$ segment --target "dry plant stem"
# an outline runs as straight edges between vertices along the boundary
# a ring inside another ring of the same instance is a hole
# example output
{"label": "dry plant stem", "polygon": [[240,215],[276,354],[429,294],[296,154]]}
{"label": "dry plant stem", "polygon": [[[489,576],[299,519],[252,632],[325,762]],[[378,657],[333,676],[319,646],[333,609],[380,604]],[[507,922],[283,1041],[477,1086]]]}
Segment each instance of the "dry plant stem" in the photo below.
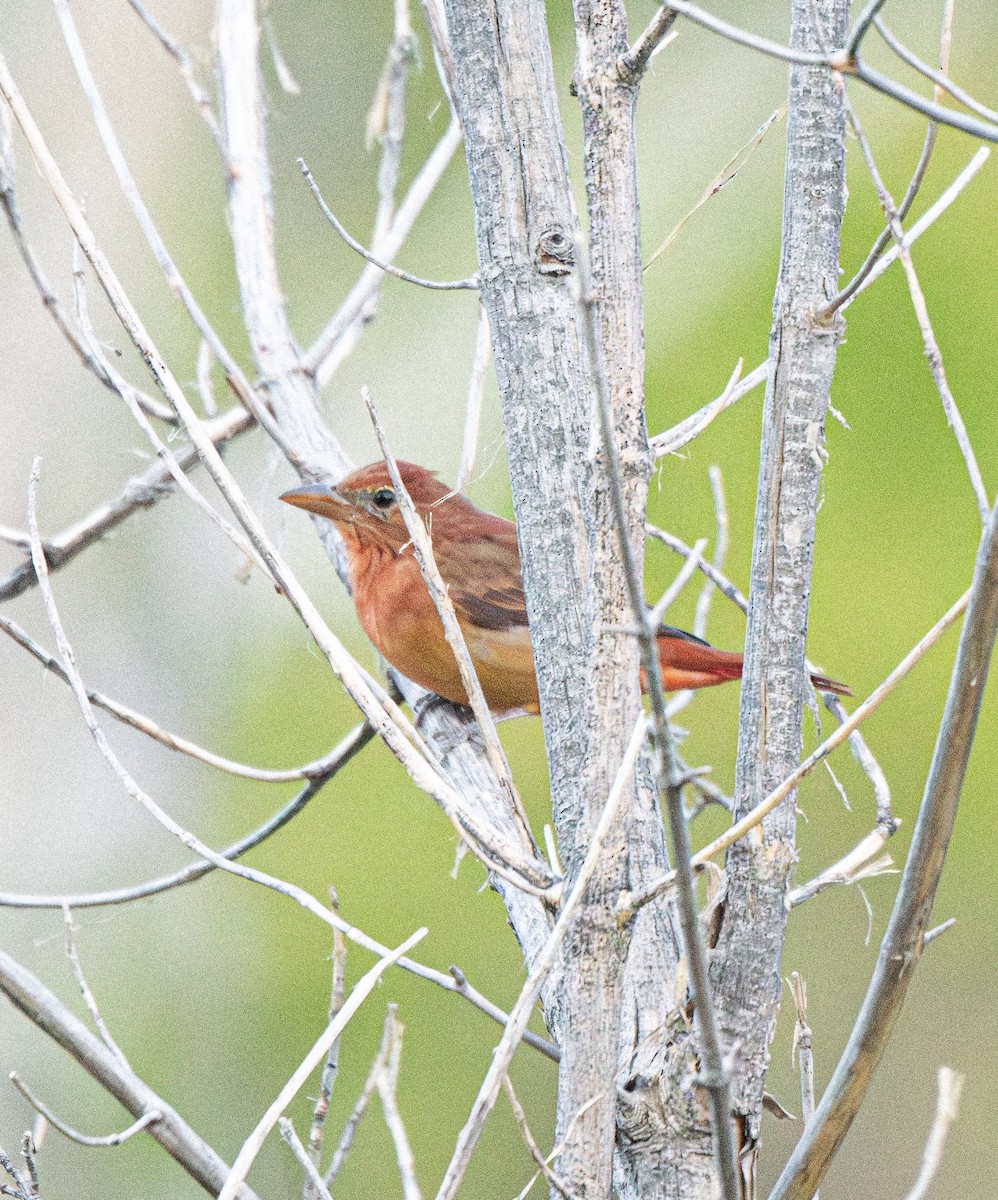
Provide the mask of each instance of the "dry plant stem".
{"label": "dry plant stem", "polygon": [[391,1022],[389,1013],[386,1013],[381,1042],[360,1094],[346,1122],[324,1178],[324,1186],[331,1187],[344,1163],[351,1147],[358,1126],[377,1087],[377,1082],[391,1049],[394,1027]]}
{"label": "dry plant stem", "polygon": [[[158,460],[144,471],[130,478],[118,495],[100,506],[68,528],[43,543],[50,571],[55,571],[70,561],[82,550],[99,540],[140,509],[150,507],[162,498],[172,493],[176,485],[168,464]],[[255,418],[241,407],[235,407],[220,416],[205,422],[205,434],[214,445],[221,446],[253,426]],[[0,601],[11,600],[36,585],[37,580],[29,558],[0,579]],[[192,444],[173,449],[174,459],[185,472],[199,461],[198,449]]]}
{"label": "dry plant stem", "polygon": [[455,483],[455,490],[464,491],[471,479],[476,458],[486,374],[491,351],[491,341],[487,310],[479,304],[475,352],[468,390],[461,455]]}
{"label": "dry plant stem", "polygon": [[287,1144],[305,1172],[306,1180],[303,1195],[306,1200],[334,1200],[310,1156],[310,1152],[306,1150],[289,1119],[282,1117],[277,1121],[281,1137]]}
{"label": "dry plant stem", "polygon": [[[54,1040],[137,1119],[155,1111],[161,1116],[149,1126],[149,1134],[212,1196],[216,1196],[229,1171],[228,1166],[170,1106],[130,1070],[123,1066],[110,1050],[50,991],[34,976],[0,949],[0,992],[34,1024]],[[240,1194],[244,1200],[255,1200],[255,1193],[246,1186]]]}
{"label": "dry plant stem", "polygon": [[644,626],[640,631],[640,636],[647,637],[649,629],[655,631],[669,608],[673,604],[698,568],[707,545],[707,538],[702,538],[697,541],[692,549],[693,553],[688,557],[677,575],[647,616]]}
{"label": "dry plant stem", "polygon": [[74,977],[96,1028],[104,1043],[127,1070],[130,1066],[123,1052],[114,1040],[101,1014],[95,998],[85,977],[76,946],[76,928],[69,906],[64,906],[63,912],[66,931],[65,947]]}
{"label": "dry plant stem", "polygon": [[888,224],[897,245],[933,380],[939,393],[947,420],[953,432],[965,464],[981,517],[982,523],[986,525],[990,512],[990,504],[977,461],[958,407],[949,387],[940,350],[934,334],[925,298],[918,279],[910,252],[904,244],[904,233],[901,227],[897,208],[879,173],[868,142],[854,111],[850,109],[850,118],[860,144],[867,167],[884,209]]}
{"label": "dry plant stem", "polygon": [[539,852],[513,781],[511,772],[461,628],[446,586],[433,557],[432,540],[407,491],[399,473],[397,462],[391,453],[384,430],[377,415],[369,390],[365,387],[362,391],[409,535],[411,539],[422,577],[442,623],[446,639],[454,655],[463,685],[486,746],[486,750],[497,779],[515,817],[524,851],[536,856]]}
{"label": "dry plant stem", "polygon": [[[856,710],[758,805],[691,858],[692,865],[697,866],[729,848],[753,829],[794,791],[802,779],[833,750],[840,746],[886,698],[945,632],[966,610],[970,596],[969,590],[947,611],[886,678]],[[621,896],[620,919],[629,919],[636,909],[675,884],[675,872],[669,872],[643,892]]]}
{"label": "dry plant stem", "polygon": [[[813,1115],[815,1094],[814,1087],[813,1034],[807,1022],[807,1008],[806,985],[798,972],[794,971],[787,980],[796,1009],[796,1021],[793,1038],[793,1048],[798,1060],[800,1079],[802,1121],[805,1126]],[[812,1200],[819,1200],[816,1192]]]}
{"label": "dry plant stem", "polygon": [[562,1179],[548,1164],[530,1130],[525,1111],[519,1101],[508,1074],[503,1080],[503,1088],[506,1094],[515,1120],[519,1128],[525,1145],[531,1157],[538,1166],[538,1171],[534,1178],[543,1177],[554,1190],[567,1200],[573,1200],[573,1196]]}
{"label": "dry plant stem", "polygon": [[390,1004],[387,1020],[391,1022],[393,1033],[390,1052],[378,1077],[377,1086],[386,1125],[392,1140],[403,1194],[403,1200],[421,1200],[421,1192],[416,1178],[414,1157],[397,1102],[397,1088],[404,1028],[397,1018],[397,1007]]}
{"label": "dry plant stem", "polygon": [[[40,1115],[56,1129],[70,1140],[87,1147],[108,1147],[120,1145],[155,1122],[163,1119],[163,1113],[156,1109],[149,1110],[125,1130],[108,1135],[97,1136],[84,1134],[74,1129],[59,1118],[49,1107],[45,1105],[15,1073],[11,1072],[9,1076],[10,1081],[15,1088]],[[125,1071],[131,1074],[131,1069],[123,1059],[118,1059]]]}
{"label": "dry plant stem", "polygon": [[428,931],[422,928],[415,932],[398,947],[380,960],[357,982],[344,1004],[285,1085],[244,1143],[218,1195],[218,1200],[236,1200],[243,1182],[265,1139],[285,1110],[326,1055],[331,1044],[335,1041],[386,970],[424,937]]}
{"label": "dry plant stem", "polygon": [[475,276],[453,281],[436,281],[415,275],[391,264],[383,262],[352,237],[325,202],[320,189],[303,158],[298,158],[297,163],[313,196],[326,219],[345,243],[367,261],[384,272],[404,281],[432,290],[478,290],[478,282]]}
{"label": "dry plant stem", "polygon": [[[452,1200],[459,1187],[490,1112],[494,1106],[517,1045],[522,1038],[545,979],[559,957],[563,940],[582,906],[586,889],[600,862],[606,842],[617,820],[628,785],[647,733],[648,724],[643,712],[637,721],[591,841],[588,852],[573,881],[572,889],[563,902],[557,921],[542,949],[536,956],[528,978],[513,1008],[505,1031],[493,1054],[491,1065],[484,1079],[469,1116],[459,1135],[451,1160],[435,1200]],[[586,1104],[592,1104],[595,1097],[589,1097]]]}
{"label": "dry plant stem", "polygon": [[953,827],[998,626],[998,508],[996,504],[980,542],[968,604],[944,712],[904,874],[870,985],[847,1045],[817,1109],[773,1191],[770,1200],[807,1200],[818,1186],[861,1105],[874,1072],[886,1048],[917,963]]}
{"label": "dry plant stem", "polygon": [[924,1150],[922,1166],[915,1184],[905,1200],[924,1200],[941,1163],[944,1148],[950,1126],[957,1116],[964,1077],[943,1065],[938,1072],[938,1091],[936,1112]]}
{"label": "dry plant stem", "polygon": [[[315,1103],[309,1137],[307,1156],[317,1170],[321,1164],[322,1140],[330,1102],[339,1071],[339,1040],[335,1040],[330,1047],[320,1077],[319,1095]],[[345,974],[347,947],[345,937],[341,931],[334,929],[333,934],[330,1005],[328,1011],[328,1019],[332,1020],[343,1005],[345,993]],[[338,898],[334,887],[329,888],[331,907],[338,910]],[[303,1200],[315,1200],[306,1186]]]}
{"label": "dry plant stem", "polygon": [[879,824],[847,854],[837,862],[806,883],[793,888],[787,895],[786,902],[788,907],[792,908],[808,900],[830,886],[852,883],[876,874],[886,873],[893,866],[893,861],[888,854],[873,862],[874,856],[880,853],[887,841],[900,827],[900,822],[894,819],[889,825]]}
{"label": "dry plant stem", "polygon": [[251,385],[201,309],[177,268],[151,216],[128,166],[110,121],[78,36],[67,0],[53,0],[62,33],[103,144],[121,189],[170,289],[179,300],[225,371],[231,387],[239,400],[285,451],[291,455],[279,429],[264,405],[260,403]]}
{"label": "dry plant stem", "polygon": [[[348,757],[360,746],[352,746],[361,730],[368,730],[368,741],[373,732],[366,724],[358,725],[345,741],[320,758],[293,768],[269,770],[240,763],[216,754],[180,736],[163,729],[148,717],[96,691],[88,689],[87,695],[92,704],[169,749],[183,754],[225,773],[263,783],[283,783],[303,780],[326,780],[347,760],[343,757],[347,744],[351,746]],[[66,683],[70,683],[69,677],[59,660],[37,644],[14,622],[0,614],[0,630],[27,651],[49,671]]]}
{"label": "dry plant stem", "polygon": [[669,6],[681,15],[737,44],[797,65],[822,68],[858,79],[867,85],[937,122],[960,130],[983,140],[998,141],[998,122],[982,120],[946,108],[927,100],[918,93],[870,67],[857,55],[851,58],[842,49],[830,52],[801,50],[781,44],[740,29],[683,0]]}

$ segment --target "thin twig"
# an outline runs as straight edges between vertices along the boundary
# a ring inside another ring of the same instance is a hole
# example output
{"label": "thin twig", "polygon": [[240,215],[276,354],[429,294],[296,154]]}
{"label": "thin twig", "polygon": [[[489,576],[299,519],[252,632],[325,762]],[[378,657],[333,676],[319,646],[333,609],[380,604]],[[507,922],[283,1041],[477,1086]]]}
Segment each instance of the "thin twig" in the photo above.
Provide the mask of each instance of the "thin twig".
{"label": "thin twig", "polygon": [[742,363],[740,358],[729,381],[721,395],[670,429],[651,438],[650,445],[657,458],[677,453],[702,432],[719,415],[768,379],[769,371],[769,360],[758,366],[743,379],[739,379]]}
{"label": "thin twig", "polygon": [[101,1014],[95,997],[86,979],[79,957],[76,944],[76,926],[69,906],[64,906],[63,911],[66,932],[65,947],[74,977],[96,1028],[104,1043],[127,1070],[131,1068],[125,1055],[112,1036]]}
{"label": "thin twig", "polygon": [[[83,908],[112,906],[137,901],[196,881],[217,868],[213,862],[198,861],[165,876],[131,887],[99,892],[70,895],[41,895],[0,893],[0,907],[27,908]],[[326,771],[312,780],[290,801],[254,830],[221,852],[221,857],[236,860],[283,827],[300,812],[321,789],[355,754],[375,737],[373,729],[366,723],[361,723],[352,730],[329,755]]]}
{"label": "thin twig", "polygon": [[987,120],[993,122],[998,122],[998,112],[984,105],[947,77],[945,65],[936,71],[923,62],[905,46],[888,28],[881,17],[877,16],[874,25],[887,44],[901,59],[936,85],[936,101],[940,100],[940,92],[945,91],[960,103]]}
{"label": "thin twig", "polygon": [[893,861],[889,855],[884,855],[874,860],[888,840],[900,826],[900,822],[895,820],[891,825],[879,825],[848,853],[813,879],[790,890],[786,898],[787,907],[792,908],[810,899],[830,886],[852,884],[861,880],[888,873],[898,873],[893,869]]}
{"label": "thin twig", "polygon": [[280,1116],[278,1123],[280,1134],[306,1173],[306,1182],[303,1196],[308,1200],[334,1200],[310,1156],[297,1134],[290,1119]]}
{"label": "thin twig", "polygon": [[[10,1072],[9,1077],[10,1081],[15,1088],[38,1113],[56,1129],[70,1140],[87,1147],[110,1147],[120,1145],[162,1118],[163,1114],[156,1107],[144,1113],[131,1125],[125,1130],[107,1135],[89,1135],[79,1132],[62,1120],[36,1096],[24,1081],[19,1078],[15,1072]],[[130,1068],[126,1062],[119,1060],[123,1068],[130,1073]]]}
{"label": "thin twig", "polygon": [[[802,1121],[806,1125],[813,1115],[815,1102],[814,1082],[813,1039],[812,1031],[807,1021],[807,999],[806,984],[797,971],[793,971],[787,980],[796,1010],[796,1020],[793,1038],[792,1059],[795,1054],[799,1064],[802,1117]],[[819,1200],[817,1192],[812,1200]]]}
{"label": "thin twig", "polygon": [[453,281],[436,281],[415,275],[380,259],[352,237],[325,202],[318,185],[304,159],[299,157],[297,164],[320,210],[344,242],[364,259],[384,272],[402,280],[430,290],[444,291],[461,290],[477,290],[479,285],[477,275]]}
{"label": "thin twig", "polygon": [[[361,273],[356,283],[313,344],[302,356],[302,368],[314,376],[319,387],[324,387],[353,346],[384,278],[384,272],[370,263]],[[382,240],[376,241],[372,249],[382,261],[388,261],[397,254],[462,141],[461,123],[454,116],[449,126],[427,158],[397,210],[389,228]]]}
{"label": "thin twig", "polygon": [[951,1124],[958,1115],[960,1097],[964,1081],[964,1077],[947,1066],[940,1066],[938,1073],[938,1090],[936,1111],[923,1153],[923,1162],[917,1179],[905,1200],[924,1200],[941,1163],[944,1148]]}
{"label": "thin twig", "polygon": [[503,1087],[509,1101],[514,1118],[519,1128],[525,1145],[531,1157],[537,1165],[538,1171],[534,1178],[543,1177],[555,1191],[567,1200],[574,1200],[574,1195],[566,1183],[549,1165],[532,1134],[527,1119],[526,1114],[517,1096],[508,1074],[503,1080]]}
{"label": "thin twig", "polygon": [[[891,239],[892,231],[888,223],[877,238],[866,259],[852,279],[829,303],[822,313],[821,319],[827,321],[858,289]],[[937,139],[938,125],[930,121],[927,127],[922,150],[897,214],[899,220],[905,219],[925,177]],[[955,0],[944,0],[940,39],[939,60],[940,70],[943,74],[948,70],[952,39],[952,17]],[[942,101],[942,89],[937,85],[934,95],[936,102]],[[874,22],[880,28],[878,16]]]}
{"label": "thin twig", "polygon": [[384,972],[427,934],[427,928],[421,928],[416,931],[393,951],[380,959],[356,984],[342,1007],[281,1090],[244,1143],[218,1196],[218,1200],[235,1200],[240,1188],[265,1139],[285,1110],[326,1055],[331,1044],[336,1039],[373,989]]}
{"label": "thin twig", "polygon": [[[93,705],[169,749],[185,755],[225,773],[263,783],[283,783],[309,779],[329,778],[331,770],[335,771],[342,764],[343,742],[321,757],[296,767],[284,769],[265,769],[238,762],[217,754],[161,727],[147,716],[97,691],[88,689],[87,695]],[[67,684],[71,681],[60,661],[40,646],[13,621],[0,613],[0,632],[5,633],[53,674]],[[373,735],[369,726],[363,724],[356,727],[355,734],[366,728]]]}
{"label": "thin twig", "polygon": [[991,505],[976,458],[960,412],[948,384],[941,352],[934,334],[927,306],[909,250],[904,244],[904,232],[901,227],[897,207],[878,170],[869,144],[855,111],[848,105],[848,115],[860,145],[867,168],[883,206],[889,227],[897,245],[933,380],[940,396],[945,414],[963,458],[980,513],[982,525],[986,525],[990,514]]}
{"label": "thin twig", "polygon": [[[314,1106],[307,1155],[317,1171],[321,1164],[322,1139],[332,1094],[338,1074],[339,1064],[339,1040],[330,1046],[320,1078],[319,1095]],[[330,1006],[328,1010],[328,1017],[331,1021],[343,1005],[345,993],[345,973],[347,949],[345,937],[340,930],[333,930]],[[338,911],[338,899],[334,887],[329,888],[331,907]],[[310,1200],[307,1188],[304,1200]]]}
{"label": "thin twig", "polygon": [[210,95],[198,80],[189,56],[180,44],[163,29],[139,0],[128,0],[133,9],[176,64],[198,111],[210,133],[223,164],[228,168],[227,149],[215,114]]}
{"label": "thin twig", "polygon": [[667,251],[687,224],[708,202],[737,176],[775,123],[785,118],[787,109],[784,103],[774,110],[744,145],[735,152],[711,181],[699,199],[677,223],[644,264],[642,270],[646,273],[656,260]]}
{"label": "thin twig", "polygon": [[359,1096],[344,1126],[337,1146],[324,1177],[324,1185],[331,1188],[344,1163],[352,1145],[357,1128],[377,1087],[377,1082],[391,1049],[393,1030],[389,1014],[386,1013],[380,1045]]}
{"label": "thin twig", "polygon": [[[886,698],[948,629],[966,610],[971,594],[968,589],[907,654],[898,665],[856,710],[759,804],[716,839],[692,856],[691,863],[695,867],[724,851],[756,826],[793,791],[801,780],[824,758],[842,743]],[[671,871],[638,893],[624,893],[620,899],[619,920],[629,920],[639,908],[676,884],[676,871]]]}
{"label": "thin twig", "polygon": [[387,1019],[392,1023],[393,1033],[389,1054],[378,1076],[377,1087],[385,1121],[395,1150],[396,1162],[402,1187],[403,1200],[423,1200],[415,1172],[415,1160],[397,1101],[397,1088],[404,1028],[397,1018],[397,1006],[390,1005]]}
{"label": "thin twig", "polygon": [[670,7],[681,15],[735,43],[787,62],[805,66],[823,67],[857,79],[876,90],[937,122],[960,130],[983,140],[998,141],[998,123],[955,112],[925,98],[913,90],[868,66],[858,55],[852,57],[843,50],[835,50],[829,53],[806,51],[782,44],[741,29],[684,0],[676,0]]}
{"label": "thin twig", "polygon": [[477,323],[475,353],[468,387],[461,455],[455,483],[455,491],[464,491],[472,476],[476,456],[486,375],[491,349],[491,337],[487,311],[480,303]]}
{"label": "thin twig", "polygon": [[[82,550],[99,540],[140,509],[150,507],[166,496],[171,495],[176,485],[168,464],[157,459],[151,466],[128,480],[118,495],[107,501],[58,534],[45,540],[43,544],[50,571],[55,571],[69,562]],[[214,445],[220,446],[255,425],[253,416],[240,406],[235,406],[221,416],[204,423],[206,435]],[[0,580],[0,601],[11,600],[36,585],[37,580],[29,557]],[[173,450],[175,461],[186,471],[199,462],[198,450],[192,443]]]}

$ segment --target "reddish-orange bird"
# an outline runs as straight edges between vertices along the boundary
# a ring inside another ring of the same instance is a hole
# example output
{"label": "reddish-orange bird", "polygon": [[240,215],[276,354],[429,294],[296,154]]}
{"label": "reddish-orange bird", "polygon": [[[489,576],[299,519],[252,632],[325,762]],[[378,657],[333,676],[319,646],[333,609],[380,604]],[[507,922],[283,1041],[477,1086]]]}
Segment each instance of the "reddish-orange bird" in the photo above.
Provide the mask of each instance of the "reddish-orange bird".
{"label": "reddish-orange bird", "polygon": [[[457,664],[417,562],[387,467],[380,461],[353,472],[333,488],[320,484],[306,484],[282,494],[281,500],[334,522],[344,540],[354,604],[362,627],[380,654],[410,680],[454,703],[468,704]],[[431,535],[435,561],[448,590],[488,705],[496,713],[540,711],[514,522],[483,511],[418,465],[399,461],[400,478]],[[691,634],[663,625],[656,636],[663,685],[667,691],[711,686],[742,677],[743,655],[719,650]],[[849,689],[823,676],[811,675],[813,685],[820,690],[849,696]]]}

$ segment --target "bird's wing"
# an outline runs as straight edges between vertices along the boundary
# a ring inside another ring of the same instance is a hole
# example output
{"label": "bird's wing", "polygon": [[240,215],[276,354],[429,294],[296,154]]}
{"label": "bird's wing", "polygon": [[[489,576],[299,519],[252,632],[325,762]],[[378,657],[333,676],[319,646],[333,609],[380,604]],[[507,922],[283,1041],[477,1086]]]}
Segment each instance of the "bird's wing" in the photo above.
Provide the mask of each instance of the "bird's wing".
{"label": "bird's wing", "polygon": [[486,630],[503,630],[528,626],[528,621],[515,530],[512,524],[499,518],[491,518],[489,529],[473,539],[466,539],[434,546],[437,563],[449,588],[449,594],[462,621]]}

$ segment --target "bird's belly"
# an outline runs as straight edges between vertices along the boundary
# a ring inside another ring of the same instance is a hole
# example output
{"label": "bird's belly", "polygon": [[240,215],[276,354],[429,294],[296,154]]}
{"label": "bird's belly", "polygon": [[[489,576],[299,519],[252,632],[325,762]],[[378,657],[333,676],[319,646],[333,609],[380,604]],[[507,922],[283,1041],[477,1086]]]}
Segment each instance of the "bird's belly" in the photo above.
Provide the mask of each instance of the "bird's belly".
{"label": "bird's belly", "polygon": [[[363,629],[385,660],[415,683],[456,704],[469,703],[453,651],[444,634],[444,626],[419,574],[408,588],[374,592],[356,605]],[[489,707],[496,713],[537,712],[537,685],[534,673],[534,655],[530,645],[530,632],[524,624],[505,629],[485,629],[462,623],[462,631]]]}

